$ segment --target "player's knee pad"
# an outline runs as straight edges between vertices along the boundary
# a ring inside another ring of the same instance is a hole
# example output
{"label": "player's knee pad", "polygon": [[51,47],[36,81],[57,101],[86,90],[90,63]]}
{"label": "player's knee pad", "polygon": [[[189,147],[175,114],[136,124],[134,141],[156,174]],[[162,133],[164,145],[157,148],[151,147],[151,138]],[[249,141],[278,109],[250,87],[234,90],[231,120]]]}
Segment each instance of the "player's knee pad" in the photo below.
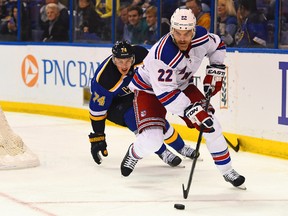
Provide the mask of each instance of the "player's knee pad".
{"label": "player's knee pad", "polygon": [[144,157],[158,151],[163,143],[164,136],[163,133],[163,129],[162,127],[158,127],[156,128],[147,128],[142,131],[137,137],[136,141],[134,143],[134,149],[138,156],[139,155],[140,157]]}

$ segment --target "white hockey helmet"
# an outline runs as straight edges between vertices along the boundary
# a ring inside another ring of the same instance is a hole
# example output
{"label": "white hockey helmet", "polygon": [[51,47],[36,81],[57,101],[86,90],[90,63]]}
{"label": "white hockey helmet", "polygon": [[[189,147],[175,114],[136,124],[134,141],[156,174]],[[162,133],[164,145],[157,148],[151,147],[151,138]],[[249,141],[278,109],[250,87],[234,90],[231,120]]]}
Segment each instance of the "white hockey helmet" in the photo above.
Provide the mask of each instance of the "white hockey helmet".
{"label": "white hockey helmet", "polygon": [[170,30],[172,31],[173,29],[184,30],[193,30],[195,33],[196,19],[191,9],[181,8],[177,8],[171,17],[171,25]]}

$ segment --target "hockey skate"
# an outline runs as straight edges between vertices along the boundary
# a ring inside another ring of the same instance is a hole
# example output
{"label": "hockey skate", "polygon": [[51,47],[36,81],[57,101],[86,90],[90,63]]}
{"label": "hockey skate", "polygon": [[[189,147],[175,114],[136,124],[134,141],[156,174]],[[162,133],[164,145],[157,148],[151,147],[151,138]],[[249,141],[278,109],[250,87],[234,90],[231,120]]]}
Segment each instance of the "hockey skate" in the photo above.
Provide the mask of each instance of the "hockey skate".
{"label": "hockey skate", "polygon": [[126,177],[129,176],[134,169],[134,168],[138,161],[139,160],[134,157],[133,156],[131,151],[132,149],[132,143],[129,147],[127,152],[125,156],[122,161],[121,166],[121,174]]}
{"label": "hockey skate", "polygon": [[246,190],[246,186],[244,185],[245,179],[245,177],[241,175],[240,175],[233,169],[230,170],[223,175],[223,176],[225,180],[225,181],[230,182],[233,186],[243,190]]}
{"label": "hockey skate", "polygon": [[181,158],[172,153],[170,150],[166,149],[162,154],[158,155],[164,162],[172,167],[178,166],[182,161]]}
{"label": "hockey skate", "polygon": [[185,146],[181,149],[177,151],[179,153],[185,157],[187,157],[191,159],[195,158],[199,158],[197,159],[202,161],[204,159],[199,159],[200,152],[199,154],[199,151],[196,155],[196,151],[194,149],[187,145],[183,145]]}

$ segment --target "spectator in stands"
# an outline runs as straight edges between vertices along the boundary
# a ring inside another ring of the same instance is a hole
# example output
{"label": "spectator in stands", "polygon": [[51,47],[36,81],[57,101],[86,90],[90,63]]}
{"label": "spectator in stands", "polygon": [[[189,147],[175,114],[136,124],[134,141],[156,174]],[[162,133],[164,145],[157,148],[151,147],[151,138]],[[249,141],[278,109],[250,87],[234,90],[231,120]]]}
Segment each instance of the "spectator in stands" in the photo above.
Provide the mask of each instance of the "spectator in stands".
{"label": "spectator in stands", "polygon": [[145,0],[132,0],[131,2],[131,6],[137,6],[141,7],[145,2]]}
{"label": "spectator in stands", "polygon": [[69,8],[69,1],[71,0],[60,0],[63,5],[67,8]]}
{"label": "spectator in stands", "polygon": [[146,21],[149,28],[148,29],[146,33],[145,39],[144,43],[147,44],[152,45],[161,37],[166,34],[170,31],[170,23],[168,19],[166,18],[162,18],[161,21],[161,28],[160,37],[158,36],[158,32],[157,13],[157,7],[153,6],[151,6],[146,9]]}
{"label": "spectator in stands", "polygon": [[[111,0],[96,0],[95,10],[97,13],[101,18],[103,22],[102,23],[102,30],[103,28],[102,34],[102,38],[107,40],[111,40],[111,23],[112,13],[113,1]],[[116,15],[119,15],[120,0],[113,0],[116,1]]]}
{"label": "spectator in stands", "polygon": [[[120,6],[120,13],[118,17],[117,16],[116,27],[116,37],[118,41],[123,40],[124,36],[124,30],[127,34],[128,33],[128,29],[127,31],[128,25],[128,12],[129,4],[125,4]],[[131,39],[132,35],[132,33],[130,36],[128,35],[124,37]]]}
{"label": "spectator in stands", "polygon": [[8,16],[3,19],[1,24],[0,31],[1,34],[17,35],[17,10],[18,12],[17,6],[13,6],[11,12],[11,16]]}
{"label": "spectator in stands", "polygon": [[267,20],[263,13],[257,11],[256,2],[256,0],[238,0],[238,8],[237,13],[238,25],[239,25],[236,35],[235,33],[235,38],[236,46],[239,47],[266,47],[268,34],[267,24]]}
{"label": "spectator in stands", "polygon": [[[181,5],[179,0],[161,0],[161,17],[163,18],[167,18],[169,21],[176,8],[180,7]],[[158,7],[158,0],[135,0],[132,2],[132,6],[134,4],[139,6],[142,7],[145,16],[146,10],[149,6],[153,6]]]}
{"label": "spectator in stands", "polygon": [[40,9],[40,24],[43,29],[43,23],[47,22],[48,19],[45,8],[46,8],[46,5],[50,3],[54,3],[57,4],[60,11],[59,19],[60,19],[63,24],[67,28],[69,28],[69,17],[68,10],[65,5],[64,5],[58,0],[45,0],[45,5],[43,5]]}
{"label": "spectator in stands", "polygon": [[237,30],[237,21],[236,12],[233,0],[218,0],[217,9],[217,33],[221,38],[227,46],[233,46],[234,44],[234,40],[235,34]]}
{"label": "spectator in stands", "polygon": [[[17,14],[18,8],[18,6],[17,1],[2,1],[3,12],[1,16],[5,16],[4,18],[2,17],[0,26],[1,40],[7,41],[13,41],[17,40],[17,30],[20,20],[17,20],[18,16]],[[28,3],[25,1],[21,1],[21,34],[20,36],[22,41],[30,41],[31,39],[31,18],[30,9]]]}
{"label": "spectator in stands", "polygon": [[43,38],[43,42],[56,41],[68,41],[69,37],[68,32],[69,29],[67,27],[59,17],[60,17],[60,11],[58,5],[54,3],[50,3],[46,5],[45,9],[47,16],[48,20],[44,23],[44,32],[42,38]]}
{"label": "spectator in stands", "polygon": [[79,29],[80,33],[78,35],[80,38],[77,39],[83,39],[100,40],[102,34],[103,26],[103,21],[95,10],[94,5],[91,0],[80,0],[78,1],[77,14],[78,20],[76,24],[76,29]]}
{"label": "spectator in stands", "polygon": [[14,6],[12,9],[12,13],[11,17],[8,22],[7,24],[8,32],[11,34],[17,35],[17,15],[18,11],[17,6]]}
{"label": "spectator in stands", "polygon": [[180,2],[179,1],[171,0],[162,0],[162,9],[161,14],[162,18],[166,18],[170,20],[170,19],[176,8],[178,8],[180,6]]}
{"label": "spectator in stands", "polygon": [[[105,3],[101,3],[104,1],[100,0],[96,0],[95,10],[99,15],[102,19],[109,18],[111,18],[112,14],[112,10],[113,2],[112,0],[105,0]],[[120,0],[116,0],[116,12],[117,16],[119,14],[120,6]]]}
{"label": "spectator in stands", "polygon": [[203,12],[211,13],[210,12],[210,8],[211,0],[201,0],[201,4]]}
{"label": "spectator in stands", "polygon": [[282,0],[281,3],[281,17],[280,24],[281,22],[280,29],[280,44],[283,45],[288,45],[288,4],[287,0]]}
{"label": "spectator in stands", "polygon": [[210,31],[210,28],[211,18],[209,13],[204,13],[202,10],[202,5],[200,0],[187,0],[185,6],[186,4],[186,8],[191,9],[195,16],[197,21],[196,25],[198,25],[202,26],[208,30],[206,31]]}
{"label": "spectator in stands", "polygon": [[[129,24],[127,30],[128,30],[128,34],[131,34],[131,38],[129,39],[127,39],[130,43],[135,44],[143,44],[145,40],[146,31],[148,30],[148,26],[145,19],[142,19],[143,13],[141,7],[137,6],[130,6],[128,10],[128,18]],[[124,34],[125,36],[125,31]]]}
{"label": "spectator in stands", "polygon": [[0,19],[1,19],[5,18],[8,14],[7,13],[7,3],[9,2],[2,0],[0,0]]}
{"label": "spectator in stands", "polygon": [[[276,0],[269,0],[269,4],[267,8],[267,12],[266,16],[267,20],[274,20],[275,18],[275,6]],[[280,4],[283,5],[283,3]]]}

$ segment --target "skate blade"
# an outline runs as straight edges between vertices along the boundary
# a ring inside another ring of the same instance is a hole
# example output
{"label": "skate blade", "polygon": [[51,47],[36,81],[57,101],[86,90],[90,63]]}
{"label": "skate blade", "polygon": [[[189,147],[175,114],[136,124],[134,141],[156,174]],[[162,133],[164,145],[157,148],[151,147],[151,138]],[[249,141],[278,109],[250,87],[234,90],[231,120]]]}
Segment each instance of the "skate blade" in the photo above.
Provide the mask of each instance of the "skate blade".
{"label": "skate blade", "polygon": [[172,168],[185,168],[185,165],[178,165],[174,167]]}
{"label": "skate blade", "polygon": [[246,186],[243,184],[242,185],[235,187],[242,190],[247,190]]}
{"label": "skate blade", "polygon": [[[197,160],[199,162],[203,162],[204,160],[202,157],[198,157]],[[185,157],[184,155],[184,158],[189,160],[193,160],[194,158]]]}

